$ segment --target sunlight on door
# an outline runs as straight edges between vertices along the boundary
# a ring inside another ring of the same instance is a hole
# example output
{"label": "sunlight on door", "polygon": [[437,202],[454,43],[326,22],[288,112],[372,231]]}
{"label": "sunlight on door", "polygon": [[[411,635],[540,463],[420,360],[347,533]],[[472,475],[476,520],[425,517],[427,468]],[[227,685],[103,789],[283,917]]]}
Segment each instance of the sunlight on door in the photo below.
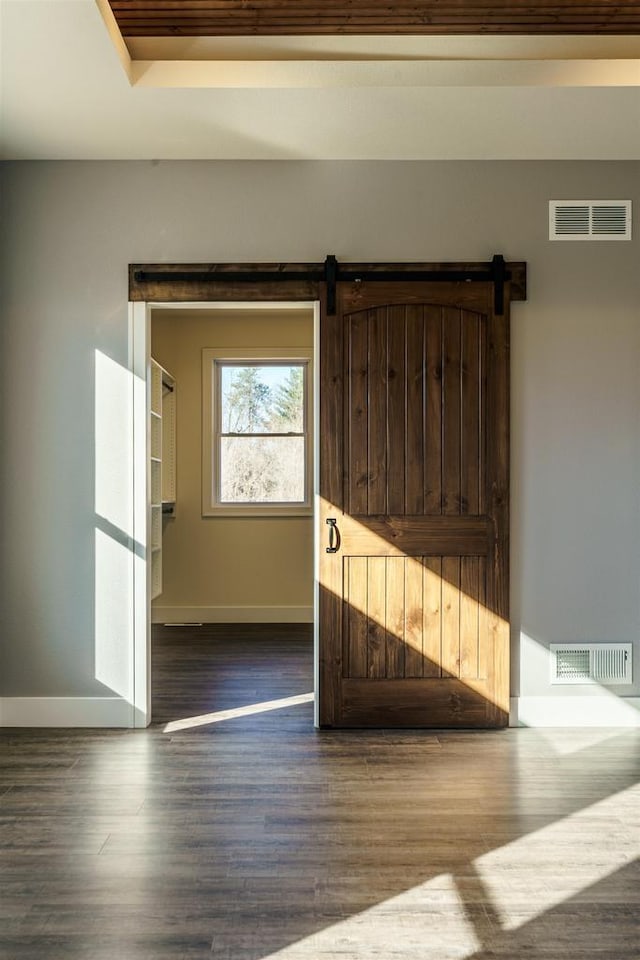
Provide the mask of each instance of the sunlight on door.
{"label": "sunlight on door", "polygon": [[[365,701],[373,682],[382,720],[386,719],[383,681],[389,682],[392,698],[437,699],[446,688],[451,720],[464,719],[454,681],[476,696],[476,713],[486,701],[504,713],[508,712],[508,690],[502,682],[496,692],[495,676],[508,656],[509,631],[507,622],[491,609],[486,600],[487,539],[484,519],[464,521],[469,530],[464,542],[473,542],[477,525],[477,556],[446,555],[450,548],[446,536],[431,535],[430,541],[442,554],[427,556],[408,555],[402,533],[411,526],[394,526],[377,518],[342,517],[337,522],[340,532],[340,552],[331,559],[340,567],[332,572],[325,561],[321,586],[335,597],[340,608],[341,635],[341,679],[345,697]],[[337,506],[321,501],[320,513],[341,517]],[[421,521],[421,537],[426,522]]]}

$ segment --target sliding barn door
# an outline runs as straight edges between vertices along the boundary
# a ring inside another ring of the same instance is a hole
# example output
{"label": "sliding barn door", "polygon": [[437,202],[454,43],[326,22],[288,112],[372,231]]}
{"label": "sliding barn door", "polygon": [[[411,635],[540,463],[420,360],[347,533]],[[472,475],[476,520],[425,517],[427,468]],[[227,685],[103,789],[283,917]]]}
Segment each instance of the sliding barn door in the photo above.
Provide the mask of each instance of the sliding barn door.
{"label": "sliding barn door", "polygon": [[490,283],[416,283],[393,281],[338,284],[336,313],[321,316],[320,385],[320,490],[319,717],[321,726],[493,727],[507,724],[509,689],[508,650],[508,303],[503,316],[495,316]]}

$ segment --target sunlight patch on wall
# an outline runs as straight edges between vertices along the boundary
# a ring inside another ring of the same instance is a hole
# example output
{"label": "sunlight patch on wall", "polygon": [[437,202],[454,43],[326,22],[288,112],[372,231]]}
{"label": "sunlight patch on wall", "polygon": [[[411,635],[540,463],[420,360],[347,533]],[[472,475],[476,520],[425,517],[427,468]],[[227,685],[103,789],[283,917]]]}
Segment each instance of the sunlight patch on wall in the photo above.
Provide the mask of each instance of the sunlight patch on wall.
{"label": "sunlight patch on wall", "polygon": [[132,508],[133,486],[133,457],[130,440],[132,432],[132,384],[133,374],[98,350],[95,356],[95,512],[127,536],[133,536],[133,512]]}
{"label": "sunlight patch on wall", "polygon": [[134,555],[130,548],[121,544],[100,529],[95,530],[95,678],[121,697],[132,699],[132,668],[131,647],[132,643],[131,594]]}

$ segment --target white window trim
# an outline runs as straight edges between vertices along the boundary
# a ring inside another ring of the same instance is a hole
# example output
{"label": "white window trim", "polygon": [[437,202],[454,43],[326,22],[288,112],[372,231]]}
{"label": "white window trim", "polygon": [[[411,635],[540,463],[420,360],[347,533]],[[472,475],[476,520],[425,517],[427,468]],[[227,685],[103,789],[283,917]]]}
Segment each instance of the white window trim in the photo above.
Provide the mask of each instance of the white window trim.
{"label": "white window trim", "polygon": [[[258,348],[236,347],[204,348],[202,354],[202,517],[263,517],[308,516],[313,514],[313,396],[313,349],[304,347],[266,347]],[[251,363],[261,360],[276,364],[279,360],[288,363],[300,362],[306,364],[305,417],[306,434],[305,451],[305,499],[303,503],[276,503],[223,504],[216,501],[218,463],[217,458],[219,434],[216,406],[216,385],[214,371],[216,361]]]}

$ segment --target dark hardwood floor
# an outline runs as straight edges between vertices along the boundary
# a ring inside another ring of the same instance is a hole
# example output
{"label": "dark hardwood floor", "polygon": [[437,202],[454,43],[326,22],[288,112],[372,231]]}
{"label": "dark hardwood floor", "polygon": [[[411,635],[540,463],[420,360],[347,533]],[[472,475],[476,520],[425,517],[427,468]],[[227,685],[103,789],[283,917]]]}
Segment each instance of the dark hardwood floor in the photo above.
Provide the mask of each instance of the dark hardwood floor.
{"label": "dark hardwood floor", "polygon": [[[489,732],[315,731],[312,725],[312,644],[309,627],[280,627],[157,628],[154,643],[154,724],[145,731],[5,730],[0,733],[0,957],[23,960],[367,960],[637,960],[640,956],[640,788],[640,730],[509,730]],[[266,710],[264,704],[295,697],[300,701]]]}

